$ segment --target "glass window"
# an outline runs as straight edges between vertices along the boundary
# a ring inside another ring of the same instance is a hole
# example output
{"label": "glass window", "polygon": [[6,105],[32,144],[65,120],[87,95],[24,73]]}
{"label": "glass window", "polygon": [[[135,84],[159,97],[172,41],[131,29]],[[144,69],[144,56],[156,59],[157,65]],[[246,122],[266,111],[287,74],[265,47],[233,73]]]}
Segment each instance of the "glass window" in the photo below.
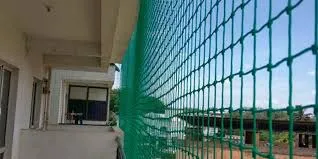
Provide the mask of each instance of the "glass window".
{"label": "glass window", "polygon": [[89,88],[89,95],[88,100],[97,101],[106,101],[107,97],[107,89],[103,88]]}
{"label": "glass window", "polygon": [[87,92],[87,87],[80,87],[70,86],[70,99],[75,99],[86,100]]}

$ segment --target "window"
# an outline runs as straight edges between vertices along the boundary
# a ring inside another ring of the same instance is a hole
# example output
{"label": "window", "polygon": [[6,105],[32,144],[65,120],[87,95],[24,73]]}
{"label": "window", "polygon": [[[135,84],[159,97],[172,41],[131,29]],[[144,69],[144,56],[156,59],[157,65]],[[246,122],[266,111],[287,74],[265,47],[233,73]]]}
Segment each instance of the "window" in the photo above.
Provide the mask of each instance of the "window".
{"label": "window", "polygon": [[[78,86],[70,85],[69,90],[68,111],[67,115],[68,114],[75,113],[82,114],[81,118],[84,120],[91,121],[105,121],[107,120],[108,102],[108,88],[96,87],[82,86]],[[67,119],[71,119],[70,115]]]}
{"label": "window", "polygon": [[101,88],[89,88],[88,100],[93,101],[106,101],[107,95],[107,89]]}

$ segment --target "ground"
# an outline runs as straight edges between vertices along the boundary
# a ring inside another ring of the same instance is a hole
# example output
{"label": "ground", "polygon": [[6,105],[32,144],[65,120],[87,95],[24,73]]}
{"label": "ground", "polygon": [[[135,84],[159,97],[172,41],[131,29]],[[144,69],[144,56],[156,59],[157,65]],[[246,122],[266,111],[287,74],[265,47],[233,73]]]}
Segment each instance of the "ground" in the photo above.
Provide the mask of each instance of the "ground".
{"label": "ground", "polygon": [[[311,159],[315,158],[314,156],[315,152],[315,149],[309,148],[295,148],[294,151],[294,159]],[[274,155],[275,159],[284,159],[289,158],[288,151],[288,145],[275,145],[273,148]],[[213,159],[214,150],[213,149],[213,143],[209,141],[209,145],[207,145],[207,142],[203,142],[204,146],[203,145],[204,152],[203,154],[204,158],[209,159]],[[223,153],[223,158],[225,159],[230,159],[230,150],[226,144],[224,144]],[[188,156],[187,153],[180,151],[178,151],[176,155],[177,157],[175,158],[180,159],[189,159],[193,157]],[[233,159],[240,158],[241,154],[240,150],[237,148],[233,148],[232,151],[232,157]],[[222,153],[220,144],[217,144],[215,151],[216,155],[216,158],[218,159],[222,158],[221,155]],[[198,152],[196,151],[190,152],[201,158],[202,142],[203,141],[199,141]],[[243,153],[244,158],[248,159],[253,157],[251,151],[245,150]],[[263,144],[261,144],[265,146],[259,146],[259,151],[265,153],[265,155],[268,151],[268,148]],[[194,150],[198,149],[197,148],[197,143],[195,142],[190,142],[188,143],[190,147],[195,146]],[[256,157],[259,158],[263,158],[261,157]],[[207,148],[209,149],[207,152]]]}

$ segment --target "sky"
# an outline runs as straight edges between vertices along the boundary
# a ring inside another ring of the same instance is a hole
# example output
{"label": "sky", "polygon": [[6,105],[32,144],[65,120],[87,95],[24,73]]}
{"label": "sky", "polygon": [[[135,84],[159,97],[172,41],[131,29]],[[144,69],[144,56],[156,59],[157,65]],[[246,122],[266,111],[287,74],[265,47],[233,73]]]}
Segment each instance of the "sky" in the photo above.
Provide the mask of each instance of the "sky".
{"label": "sky", "polygon": [[[315,89],[315,65],[314,56],[308,51],[307,53],[297,58],[293,62],[292,70],[293,74],[292,79],[293,84],[292,105],[306,105],[314,103]],[[314,0],[307,0],[301,1],[297,0],[293,0],[291,4],[302,3],[292,11],[292,26],[291,37],[292,55],[293,55],[314,44]],[[273,64],[288,56],[288,17],[285,12],[278,19],[273,22],[272,31],[272,59]],[[286,62],[273,69],[272,88],[272,93],[273,97],[272,102],[275,108],[285,107],[288,105],[289,89],[288,68]],[[256,73],[256,103],[257,107],[267,108],[268,104],[268,86],[269,74],[265,69]],[[269,42],[268,29],[263,29],[256,37],[256,68],[267,64],[269,57]],[[243,68],[244,72],[251,70],[253,66],[253,36],[248,36],[244,42],[244,61]],[[258,0],[257,17],[256,28],[259,28],[268,21],[269,4],[269,0]],[[244,76],[244,89],[243,102],[246,107],[252,107],[253,88],[252,75]],[[245,7],[244,32],[246,33],[253,28],[254,16],[254,4],[250,3]],[[233,101],[234,107],[238,107],[239,103],[240,89],[240,78],[233,79]],[[287,0],[272,0],[272,16],[274,17],[287,6]],[[240,47],[234,48],[234,72],[238,72],[240,68],[240,54]],[[241,22],[240,18],[235,18],[234,40],[240,38]],[[229,76],[229,56],[226,56],[225,63],[225,76]],[[231,35],[227,34],[231,28],[226,28],[225,42],[225,46],[230,44]],[[225,82],[225,89],[224,98],[229,99],[229,82]],[[218,45],[222,47],[222,35],[219,35]],[[224,100],[224,105],[229,105],[229,100]],[[221,91],[217,91],[217,96],[221,97]],[[220,97],[216,100],[219,101],[217,105],[221,104]],[[216,78],[221,78],[221,73],[219,73]],[[220,61],[217,67],[222,68]],[[222,70],[218,68],[218,72],[222,72]],[[220,86],[218,90],[222,88]]]}
{"label": "sky", "polygon": [[[314,104],[315,90],[315,57],[311,52],[307,52],[302,55],[294,59],[292,67],[292,105],[305,105]],[[291,35],[291,54],[294,55],[314,44],[314,6],[315,0],[292,0],[292,5],[299,4],[292,12]],[[274,64],[288,56],[288,15],[284,12],[273,22],[272,29],[272,63]],[[289,74],[286,61],[277,67],[272,69],[272,103],[274,108],[280,108],[288,106],[289,92]],[[194,58],[190,58],[191,68],[197,68],[198,64],[202,64],[208,60],[208,55],[222,50],[223,40],[225,48],[231,44],[232,35],[231,32],[232,21],[225,24],[225,35],[223,38],[223,26],[218,32],[218,39],[213,35],[210,41],[196,50]],[[269,104],[269,75],[268,70],[264,69],[256,72],[256,92],[255,101],[257,107],[267,108]],[[202,25],[206,27],[201,27],[188,44],[190,49],[179,50],[178,54],[184,59],[203,41],[208,34],[210,28],[215,28],[216,24],[216,9],[213,9],[212,13]],[[269,63],[269,29],[265,27],[262,31],[256,34],[256,69]],[[195,83],[189,83],[181,82],[179,89],[183,89],[187,91],[192,91],[189,89],[199,88],[207,84],[209,78],[214,81],[215,60],[212,60],[210,65],[205,66],[195,73],[197,77]],[[194,95],[186,101],[176,103],[183,106],[188,105],[191,107],[201,107],[208,108],[213,107],[214,97],[214,88],[210,87]],[[243,68],[244,72],[250,71],[253,67],[254,42],[253,36],[249,35],[244,39]],[[256,12],[256,30],[261,27],[269,20],[269,0],[258,0]],[[222,95],[222,85],[217,83],[216,92],[216,107],[218,108],[222,106],[228,107],[230,103],[230,83],[227,79],[224,83],[223,103],[221,99]],[[243,103],[244,107],[252,107],[253,103],[253,75],[244,76],[243,99]],[[253,29],[254,19],[254,0],[244,7],[244,34]],[[226,50],[225,54],[224,71],[222,68],[221,55],[217,59],[217,74],[216,79],[221,80],[223,70],[225,78],[230,75],[230,50]],[[232,103],[234,108],[240,107],[240,77],[236,76],[233,80],[233,94]],[[240,10],[235,13],[234,20],[234,28],[233,41],[237,41],[241,36],[241,20],[242,12]],[[288,0],[272,0],[272,17],[276,16],[287,6]],[[233,72],[236,73],[240,71],[240,67],[241,45],[234,46],[233,53],[234,60],[233,65]],[[177,97],[180,91],[175,90],[161,99],[167,104],[173,104],[173,97]],[[224,0],[219,5],[218,20],[218,26],[223,21]],[[190,24],[195,27],[199,25],[199,17],[205,15],[205,8],[203,7],[198,10],[196,25],[193,20]],[[158,83],[153,83],[152,89],[161,82],[165,81],[166,77],[169,77],[169,71],[159,80],[155,81],[156,76],[147,78]],[[225,19],[229,17],[231,12],[232,0],[226,0],[226,6]],[[153,94],[158,97],[172,86],[167,84],[160,92]],[[120,77],[118,71],[116,74],[114,87],[118,89]],[[151,50],[148,52],[163,53],[164,47],[157,50]],[[158,74],[168,68],[162,67],[158,70],[153,70]],[[240,0],[234,0],[235,8],[242,3]],[[159,37],[151,39],[157,43],[161,42]],[[205,5],[208,11],[211,6],[207,0]],[[153,36],[159,36],[165,31],[159,31]],[[185,75],[181,73],[177,78],[182,79]],[[152,63],[158,68],[160,63]],[[194,75],[189,79],[194,82]],[[174,65],[177,66],[181,64],[175,62]],[[169,61],[162,61],[168,65]],[[172,44],[167,44],[168,47],[172,47]],[[199,61],[195,65],[193,61]],[[216,44],[219,47],[215,49]],[[194,6],[198,5],[194,2]],[[189,12],[194,11],[190,9]],[[194,28],[187,28],[190,30]]]}
{"label": "sky", "polygon": [[[119,89],[120,87],[120,73],[122,72],[115,71],[115,77],[114,84],[112,88],[113,89]],[[116,64],[119,69],[121,70],[121,64]]]}

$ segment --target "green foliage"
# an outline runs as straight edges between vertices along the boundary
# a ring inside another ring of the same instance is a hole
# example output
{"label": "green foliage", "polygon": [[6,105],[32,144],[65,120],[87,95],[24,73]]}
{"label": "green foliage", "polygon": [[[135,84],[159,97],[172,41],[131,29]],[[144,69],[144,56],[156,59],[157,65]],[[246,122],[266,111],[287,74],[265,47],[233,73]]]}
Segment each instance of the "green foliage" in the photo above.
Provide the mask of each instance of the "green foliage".
{"label": "green foliage", "polygon": [[296,108],[297,111],[294,113],[295,120],[298,121],[315,121],[315,119],[310,117],[311,113],[307,114],[305,114],[305,111],[301,105],[297,105]]}
{"label": "green foliage", "polygon": [[288,120],[289,118],[288,114],[286,113],[288,112],[280,111],[278,112],[273,112],[272,115],[272,119],[275,120]]}
{"label": "green foliage", "polygon": [[283,132],[279,133],[275,133],[273,137],[274,139],[274,143],[279,144],[287,144],[288,142],[288,137],[289,139],[288,134],[288,132]]}
{"label": "green foliage", "polygon": [[[272,112],[272,119],[275,120],[288,120],[289,118],[287,112],[281,111],[279,112]],[[262,112],[256,113],[256,119],[268,119],[268,116],[267,111]],[[252,112],[248,111],[246,112],[241,113],[243,114],[243,119],[253,119],[253,115]],[[232,118],[237,119],[241,118],[240,117],[240,113],[237,111],[232,113]],[[224,117],[230,117],[230,114],[228,113],[224,115],[226,116]]]}
{"label": "green foliage", "polygon": [[110,111],[115,113],[116,114],[117,114],[119,110],[118,105],[119,107],[120,97],[119,99],[120,90],[118,89],[113,89],[112,91],[111,89],[110,98]]}
{"label": "green foliage", "polygon": [[[288,142],[288,132],[276,132],[272,134],[273,139],[275,144],[287,144]],[[267,131],[262,131],[260,135],[260,141],[268,141],[269,139],[269,132]]]}
{"label": "green foliage", "polygon": [[260,141],[268,141],[269,139],[269,135],[268,131],[264,131],[260,133]]}
{"label": "green foliage", "polygon": [[111,89],[110,96],[110,110],[109,114],[110,114],[109,118],[109,122],[108,124],[109,126],[113,126],[117,125],[117,119],[118,121],[117,116],[119,111],[119,107],[120,97],[119,99],[120,90],[118,89],[113,89],[112,91]]}
{"label": "green foliage", "polygon": [[[305,112],[301,105],[299,105],[295,107],[296,111],[294,113],[294,120],[297,121],[314,121],[314,118],[310,117],[311,114],[305,114]],[[275,120],[289,120],[289,117],[286,111],[274,111],[276,112],[272,112],[272,119]],[[262,111],[264,112],[260,112],[256,113],[256,119],[268,119],[268,116],[267,111]],[[251,111],[246,111],[242,113],[243,115],[243,119],[253,119],[253,115]],[[240,117],[240,113],[237,111],[232,113],[232,118],[237,119],[241,118]],[[230,117],[230,114],[226,112],[225,117]]]}

